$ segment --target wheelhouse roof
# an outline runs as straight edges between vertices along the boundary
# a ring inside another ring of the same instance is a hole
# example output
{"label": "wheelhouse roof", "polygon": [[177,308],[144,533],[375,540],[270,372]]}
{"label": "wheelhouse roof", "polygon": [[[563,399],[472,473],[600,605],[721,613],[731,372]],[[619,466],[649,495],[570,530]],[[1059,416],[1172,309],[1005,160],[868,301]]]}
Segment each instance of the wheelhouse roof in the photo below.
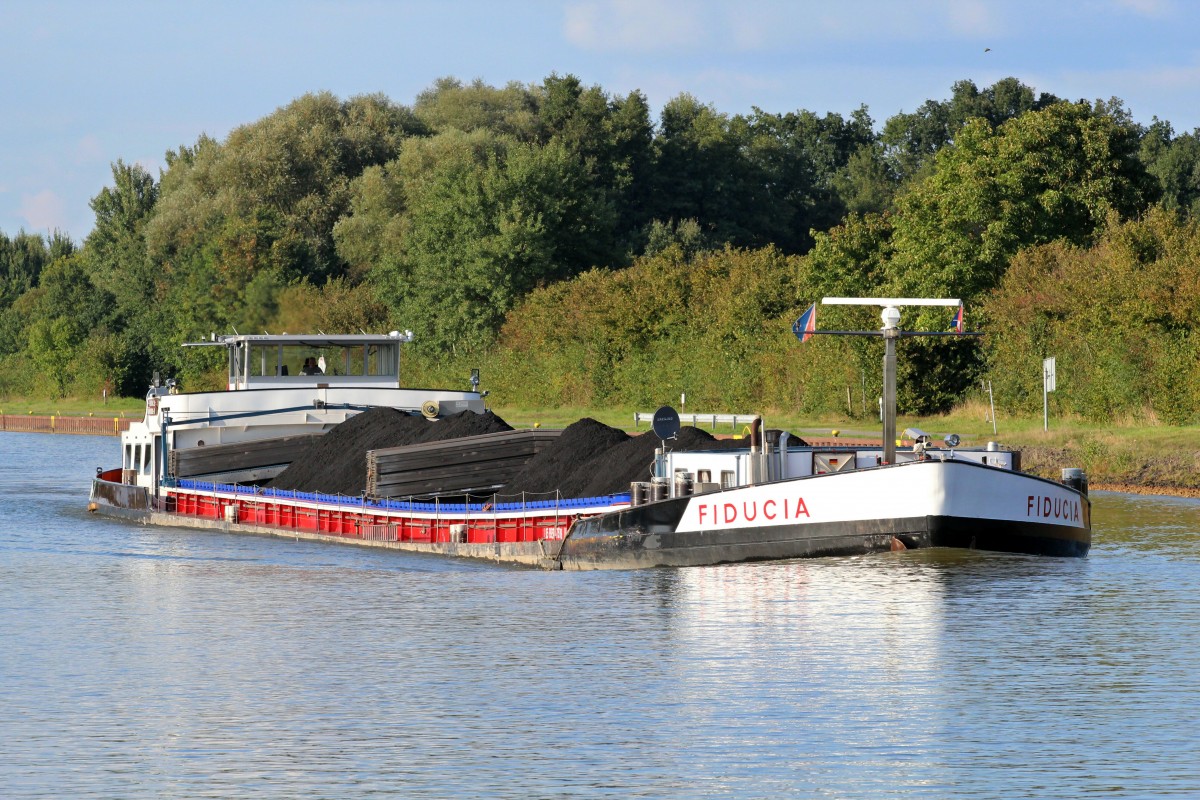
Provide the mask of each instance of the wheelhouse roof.
{"label": "wheelhouse roof", "polygon": [[360,347],[366,345],[398,344],[410,341],[400,334],[361,334],[302,334],[298,335],[284,334],[242,334],[217,336],[211,341],[185,342],[183,347],[219,346],[230,347],[245,343],[258,346],[304,346],[317,348],[324,347]]}

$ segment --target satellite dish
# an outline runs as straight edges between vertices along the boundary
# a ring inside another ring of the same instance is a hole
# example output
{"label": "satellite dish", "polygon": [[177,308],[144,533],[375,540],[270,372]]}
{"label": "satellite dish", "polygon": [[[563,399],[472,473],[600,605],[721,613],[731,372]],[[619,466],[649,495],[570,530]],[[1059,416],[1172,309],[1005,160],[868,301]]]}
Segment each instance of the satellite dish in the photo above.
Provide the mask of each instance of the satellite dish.
{"label": "satellite dish", "polygon": [[660,439],[665,440],[675,438],[680,429],[680,420],[677,412],[671,406],[662,406],[654,414],[652,426],[653,431]]}

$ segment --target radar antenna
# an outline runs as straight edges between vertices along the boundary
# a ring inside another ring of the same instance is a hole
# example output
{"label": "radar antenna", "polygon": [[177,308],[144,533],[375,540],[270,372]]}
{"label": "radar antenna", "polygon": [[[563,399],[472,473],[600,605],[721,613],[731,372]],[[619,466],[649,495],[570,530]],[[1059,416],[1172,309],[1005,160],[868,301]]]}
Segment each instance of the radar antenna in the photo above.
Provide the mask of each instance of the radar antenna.
{"label": "radar antenna", "polygon": [[962,302],[958,299],[905,298],[860,298],[826,297],[820,301],[825,305],[845,305],[876,306],[881,308],[882,329],[872,331],[839,331],[815,329],[815,304],[793,325],[793,330],[802,341],[815,334],[859,336],[878,336],[884,338],[885,350],[883,366],[883,462],[895,464],[896,432],[896,340],[902,337],[925,336],[978,336],[982,333],[961,331],[961,313],[957,318],[959,322],[956,331],[904,331],[899,326],[901,317],[900,308],[911,306],[930,306],[959,307],[961,312]]}

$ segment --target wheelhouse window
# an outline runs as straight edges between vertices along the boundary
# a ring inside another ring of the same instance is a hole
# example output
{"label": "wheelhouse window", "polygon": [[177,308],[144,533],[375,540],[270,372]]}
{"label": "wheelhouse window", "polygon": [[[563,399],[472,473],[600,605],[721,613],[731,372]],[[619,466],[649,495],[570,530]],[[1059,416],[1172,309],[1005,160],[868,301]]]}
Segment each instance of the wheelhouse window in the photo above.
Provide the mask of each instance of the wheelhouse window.
{"label": "wheelhouse window", "polygon": [[[298,377],[318,375],[377,377],[390,378],[397,377],[398,361],[396,344],[351,346],[325,345],[281,345],[255,346],[251,344],[248,348],[248,357],[243,358],[242,347],[233,348],[230,364],[231,383],[237,382],[237,378],[278,377]],[[243,361],[248,368],[242,373]]]}

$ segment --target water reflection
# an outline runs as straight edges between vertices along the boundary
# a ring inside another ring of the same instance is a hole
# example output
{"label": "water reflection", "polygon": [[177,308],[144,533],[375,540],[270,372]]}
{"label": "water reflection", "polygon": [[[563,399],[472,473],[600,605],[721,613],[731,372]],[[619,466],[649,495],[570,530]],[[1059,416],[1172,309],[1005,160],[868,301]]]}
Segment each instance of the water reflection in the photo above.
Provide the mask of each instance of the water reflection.
{"label": "water reflection", "polygon": [[1094,518],[1094,539],[1101,546],[1113,551],[1119,551],[1126,548],[1144,553],[1155,553],[1174,559],[1200,557],[1200,498],[1185,498],[1137,495],[1102,492],[1095,495],[1094,502],[1103,513]]}

